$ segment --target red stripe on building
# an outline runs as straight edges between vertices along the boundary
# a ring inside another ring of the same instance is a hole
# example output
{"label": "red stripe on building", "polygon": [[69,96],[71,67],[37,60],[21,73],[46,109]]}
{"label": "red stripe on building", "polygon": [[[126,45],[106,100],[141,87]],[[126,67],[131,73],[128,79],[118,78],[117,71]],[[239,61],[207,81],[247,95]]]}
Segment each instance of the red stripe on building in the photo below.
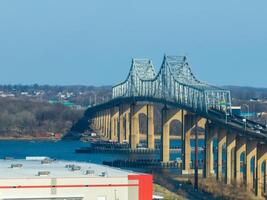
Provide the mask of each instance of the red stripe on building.
{"label": "red stripe on building", "polygon": [[23,186],[19,185],[15,186],[0,186],[0,189],[28,189],[45,188],[84,188],[89,187],[87,188],[102,187],[137,187],[140,185],[138,184],[102,184],[100,185],[39,185],[33,186],[35,185],[27,186]]}
{"label": "red stripe on building", "polygon": [[153,176],[151,175],[129,175],[128,178],[128,180],[138,180],[139,182],[139,192],[138,190],[139,196],[139,200],[152,200],[153,190]]}

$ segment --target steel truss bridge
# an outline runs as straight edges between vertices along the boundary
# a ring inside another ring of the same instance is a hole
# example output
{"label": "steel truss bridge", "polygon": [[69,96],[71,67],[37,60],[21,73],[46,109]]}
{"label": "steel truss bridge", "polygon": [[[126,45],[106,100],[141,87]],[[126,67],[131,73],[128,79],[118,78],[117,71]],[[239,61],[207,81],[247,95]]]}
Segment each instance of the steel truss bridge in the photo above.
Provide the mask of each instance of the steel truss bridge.
{"label": "steel truss bridge", "polygon": [[[203,172],[204,177],[210,177],[215,176],[214,171],[218,180],[224,180],[228,184],[234,183],[245,184],[249,190],[254,190],[259,197],[265,192],[267,171],[267,131],[266,126],[233,115],[231,111],[231,100],[230,91],[211,85],[197,79],[193,73],[189,64],[185,56],[169,56],[165,55],[158,73],[156,71],[151,60],[147,59],[133,59],[131,65],[130,71],[125,81],[117,85],[112,88],[112,99],[106,102],[94,106],[87,109],[85,113],[84,118],[77,123],[73,130],[78,127],[84,122],[89,122],[84,128],[92,127],[100,133],[106,138],[121,143],[126,140],[130,145],[130,148],[135,149],[140,142],[139,119],[139,114],[142,113],[147,116],[147,149],[154,149],[154,104],[162,105],[161,142],[161,162],[169,162],[169,139],[170,125],[173,120],[179,120],[182,124],[181,130],[183,149],[183,169],[186,173],[190,173],[192,169],[190,166],[191,156],[190,136],[193,131],[197,140],[197,127],[202,127],[205,131],[205,158]],[[215,137],[218,142],[217,158],[218,157],[217,165],[215,165],[213,145]],[[225,174],[222,173],[223,158],[223,147],[226,151],[226,159]],[[241,154],[245,155],[245,168],[241,174]],[[198,159],[197,156],[193,172],[198,175]],[[252,161],[254,158],[254,166]]]}
{"label": "steel truss bridge", "polygon": [[196,112],[207,113],[210,108],[221,110],[228,113],[231,113],[231,99],[229,91],[210,85],[199,80],[194,76],[185,56],[164,56],[162,66],[157,74],[151,60],[147,59],[133,59],[130,71],[125,81],[113,87],[113,99],[120,98],[131,97],[140,98],[140,97],[157,99],[174,103],[182,107],[186,107]]}

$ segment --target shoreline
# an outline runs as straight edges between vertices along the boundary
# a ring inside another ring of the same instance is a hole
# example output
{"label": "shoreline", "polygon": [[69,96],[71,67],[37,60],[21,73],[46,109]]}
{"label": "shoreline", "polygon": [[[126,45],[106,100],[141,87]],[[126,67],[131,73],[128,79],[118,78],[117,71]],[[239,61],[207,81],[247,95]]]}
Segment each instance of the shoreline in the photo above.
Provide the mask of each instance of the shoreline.
{"label": "shoreline", "polygon": [[58,140],[51,138],[45,138],[29,137],[14,137],[8,136],[10,137],[0,137],[0,141],[14,140],[23,141],[39,140],[42,141],[60,141],[61,139],[60,140],[56,139]]}

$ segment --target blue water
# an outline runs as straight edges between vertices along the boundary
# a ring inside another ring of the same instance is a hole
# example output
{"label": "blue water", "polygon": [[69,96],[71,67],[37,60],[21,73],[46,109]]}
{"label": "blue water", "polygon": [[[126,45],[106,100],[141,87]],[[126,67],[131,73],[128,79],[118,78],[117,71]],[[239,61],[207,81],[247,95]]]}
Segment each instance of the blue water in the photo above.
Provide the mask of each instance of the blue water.
{"label": "blue water", "polygon": [[[47,156],[55,159],[64,160],[83,161],[97,163],[101,163],[104,161],[111,161],[117,159],[125,159],[129,158],[134,159],[143,159],[148,158],[159,159],[159,155],[135,155],[113,154],[102,153],[84,154],[76,154],[75,149],[82,147],[86,147],[90,145],[89,143],[85,143],[80,141],[60,141],[56,142],[50,141],[39,141],[37,140],[31,141],[9,140],[0,141],[0,158],[9,157],[13,157],[17,159],[22,159],[28,156]],[[172,140],[170,145],[172,146],[181,147],[181,141]],[[176,160],[177,158],[181,158],[181,153],[170,154],[171,160]],[[204,140],[200,140],[199,144],[200,148],[204,146]],[[202,159],[204,155],[203,152],[200,152],[199,158]],[[192,148],[195,145],[192,139],[191,144]],[[192,152],[192,159],[194,159],[194,152]]]}
{"label": "blue water", "polygon": [[[9,140],[0,141],[0,158],[8,157],[12,157],[18,159],[22,159],[28,156],[47,156],[56,159],[60,160],[79,161],[91,162],[100,164],[104,161],[110,161],[118,159],[160,159],[159,155],[136,155],[114,154],[103,153],[81,154],[76,154],[75,149],[82,147],[86,147],[90,145],[89,143],[85,143],[80,141],[60,141],[56,142],[50,141],[31,141]],[[216,171],[217,159],[217,141],[214,141],[214,168]],[[170,147],[181,147],[181,140],[171,140]],[[171,160],[181,159],[181,152],[169,155]],[[200,150],[199,155],[199,159],[200,167],[203,167],[204,152]],[[225,148],[224,146],[223,153],[223,174],[225,171],[225,161],[226,155]],[[204,140],[199,140],[199,147],[204,147]],[[194,162],[195,155],[193,150],[191,156],[192,162]],[[194,140],[191,140],[191,146],[194,148],[195,144]],[[244,156],[242,156],[240,161],[244,161]],[[159,141],[156,141],[157,144]],[[240,169],[243,171],[243,168]]]}
{"label": "blue water", "polygon": [[[18,159],[22,159],[28,156],[47,156],[56,159],[62,160],[83,161],[97,163],[102,163],[103,160],[110,161],[114,159],[114,154],[76,154],[74,150],[81,147],[85,147],[89,145],[88,143],[84,143],[80,141],[60,141],[56,142],[50,141],[23,141],[9,140],[7,141],[0,141],[0,158],[8,157],[12,157]],[[117,155],[116,158],[120,157],[121,159],[125,155]]]}

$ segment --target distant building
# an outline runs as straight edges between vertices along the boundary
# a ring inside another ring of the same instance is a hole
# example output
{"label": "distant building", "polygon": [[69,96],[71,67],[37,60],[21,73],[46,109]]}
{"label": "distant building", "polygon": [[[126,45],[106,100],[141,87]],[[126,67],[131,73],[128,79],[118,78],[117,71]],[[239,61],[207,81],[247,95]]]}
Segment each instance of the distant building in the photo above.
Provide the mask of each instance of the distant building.
{"label": "distant building", "polygon": [[252,102],[257,101],[257,102],[261,100],[257,98],[251,98],[250,101]]}
{"label": "distant building", "polygon": [[232,113],[235,115],[243,117],[255,117],[256,115],[256,113],[254,112],[242,112],[241,107],[242,106],[232,106],[231,109],[232,109]]}
{"label": "distant building", "polygon": [[14,160],[10,159],[4,160],[0,160],[0,199],[11,200],[32,200],[36,199],[43,200],[116,200],[152,200],[152,176],[150,175],[131,172],[95,164],[63,161],[54,161],[45,157],[28,157],[28,160]]}
{"label": "distant building", "polygon": [[234,114],[240,116],[241,114],[241,106],[231,106],[232,112]]}
{"label": "distant building", "polygon": [[62,138],[62,134],[60,133],[55,133],[54,137],[56,140],[60,140]]}

